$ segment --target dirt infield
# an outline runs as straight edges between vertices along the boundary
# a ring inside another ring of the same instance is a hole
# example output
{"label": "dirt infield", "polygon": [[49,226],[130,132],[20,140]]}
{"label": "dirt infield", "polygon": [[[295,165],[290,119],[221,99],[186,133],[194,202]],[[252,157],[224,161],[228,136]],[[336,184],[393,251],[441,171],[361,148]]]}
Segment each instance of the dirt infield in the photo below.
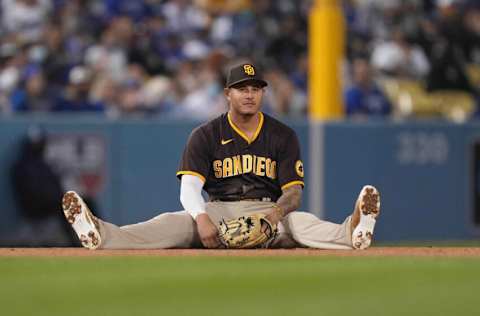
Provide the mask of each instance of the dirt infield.
{"label": "dirt infield", "polygon": [[17,257],[24,256],[47,257],[57,256],[68,257],[85,257],[108,256],[157,256],[161,257],[174,256],[282,256],[353,256],[357,257],[374,256],[414,256],[418,257],[425,256],[450,257],[480,257],[480,247],[374,247],[363,251],[304,249],[300,248],[294,249],[263,249],[241,250],[217,250],[195,249],[139,250],[99,250],[93,251],[82,248],[0,248],[0,257]]}

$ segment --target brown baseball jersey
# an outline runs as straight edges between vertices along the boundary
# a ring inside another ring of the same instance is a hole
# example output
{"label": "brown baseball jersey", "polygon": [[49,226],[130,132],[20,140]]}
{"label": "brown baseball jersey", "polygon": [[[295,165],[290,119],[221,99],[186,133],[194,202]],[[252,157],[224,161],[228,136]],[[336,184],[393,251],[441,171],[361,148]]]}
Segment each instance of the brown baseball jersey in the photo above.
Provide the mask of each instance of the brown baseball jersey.
{"label": "brown baseball jersey", "polygon": [[295,132],[289,127],[268,115],[259,112],[260,120],[259,125],[251,140],[232,122],[228,112],[194,129],[189,138],[183,154],[177,174],[179,178],[186,173],[200,177],[204,182],[204,190],[208,193],[210,200],[234,201],[239,200],[258,199],[266,201],[275,201],[282,195],[282,190],[296,184],[304,186],[303,178],[304,174],[303,165],[300,155],[300,149],[298,139]]}

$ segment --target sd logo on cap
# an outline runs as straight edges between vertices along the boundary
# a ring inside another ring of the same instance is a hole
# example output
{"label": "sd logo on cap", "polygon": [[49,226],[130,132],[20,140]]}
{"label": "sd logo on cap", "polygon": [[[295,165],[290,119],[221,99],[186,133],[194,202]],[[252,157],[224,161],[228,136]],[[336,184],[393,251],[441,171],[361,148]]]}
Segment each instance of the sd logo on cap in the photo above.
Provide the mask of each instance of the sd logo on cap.
{"label": "sd logo on cap", "polygon": [[255,70],[253,66],[248,64],[247,64],[243,66],[244,68],[245,73],[250,76],[254,76],[255,74]]}
{"label": "sd logo on cap", "polygon": [[248,81],[253,81],[258,84],[262,87],[264,87],[268,85],[266,81],[263,78],[260,71],[254,65],[245,63],[237,66],[232,67],[229,71],[227,78],[226,87],[229,88],[237,84],[242,83]]}

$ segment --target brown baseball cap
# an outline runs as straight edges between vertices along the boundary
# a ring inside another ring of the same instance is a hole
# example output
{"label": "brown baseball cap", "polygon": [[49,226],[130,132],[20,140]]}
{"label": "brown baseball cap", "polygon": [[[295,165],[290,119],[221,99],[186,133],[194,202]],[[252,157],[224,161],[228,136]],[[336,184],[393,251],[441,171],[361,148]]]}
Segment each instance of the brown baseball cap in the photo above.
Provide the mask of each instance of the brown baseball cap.
{"label": "brown baseball cap", "polygon": [[247,81],[255,81],[263,87],[267,86],[268,84],[263,78],[260,70],[253,65],[254,64],[245,63],[232,67],[229,71],[227,77],[226,87],[229,88],[237,84]]}

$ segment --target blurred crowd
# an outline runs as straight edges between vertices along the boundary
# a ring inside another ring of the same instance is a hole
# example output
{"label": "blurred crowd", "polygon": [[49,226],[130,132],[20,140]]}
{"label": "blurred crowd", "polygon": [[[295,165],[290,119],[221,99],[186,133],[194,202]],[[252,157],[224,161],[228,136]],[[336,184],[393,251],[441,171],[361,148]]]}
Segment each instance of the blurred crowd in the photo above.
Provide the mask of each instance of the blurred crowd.
{"label": "blurred crowd", "polygon": [[304,116],[306,108],[306,56],[307,20],[310,1],[228,0],[135,0],[1,0],[0,53],[0,111],[5,114],[19,112],[43,112],[94,111],[110,117],[135,116],[162,116],[204,119],[215,116],[226,109],[223,93],[225,67],[246,59],[259,60],[271,85],[267,98],[265,110],[271,114]]}
{"label": "blurred crowd", "polygon": [[416,107],[419,114],[423,110],[427,113],[443,110],[448,111],[455,107],[464,112],[462,118],[468,115],[476,115],[478,101],[480,78],[480,1],[474,0],[351,0],[343,2],[347,25],[347,40],[346,55],[348,60],[347,67],[345,99],[346,111],[351,115],[360,115],[365,114],[378,116],[395,115],[403,110],[412,111],[412,107]]}
{"label": "blurred crowd", "polygon": [[[0,114],[5,115],[20,112],[97,112],[109,117],[139,116],[208,119],[227,109],[222,93],[225,80],[225,70],[229,65],[245,60],[255,60],[261,65],[270,84],[265,102],[265,111],[278,116],[303,117],[307,113],[308,33],[308,16],[314,0],[20,0],[0,0]],[[344,11],[347,29],[345,65],[343,75],[345,109],[347,114],[353,116],[394,116],[397,104],[382,82],[384,78],[399,78],[419,82],[427,93],[438,90],[454,90],[468,93],[478,104],[478,87],[465,68],[470,65],[480,65],[480,5],[471,0],[340,0]]]}

